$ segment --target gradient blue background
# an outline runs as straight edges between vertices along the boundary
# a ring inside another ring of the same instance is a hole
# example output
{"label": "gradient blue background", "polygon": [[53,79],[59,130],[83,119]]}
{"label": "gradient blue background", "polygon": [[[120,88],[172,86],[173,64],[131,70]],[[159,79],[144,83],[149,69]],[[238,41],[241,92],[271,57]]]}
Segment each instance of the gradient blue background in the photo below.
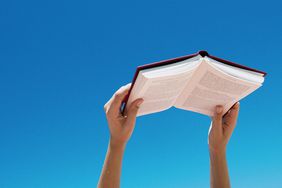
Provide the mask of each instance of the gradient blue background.
{"label": "gradient blue background", "polygon": [[[228,160],[231,179],[233,187],[282,188],[282,113],[281,109],[282,55],[282,2],[270,0],[264,3],[260,1],[175,1],[171,0],[153,1],[29,1],[0,1],[0,188],[91,188],[96,187],[108,144],[109,134],[103,110],[103,105],[119,87],[131,81],[136,67],[143,64],[192,53],[204,49],[217,56],[268,72],[264,86],[257,91],[241,101],[241,108],[238,125],[228,146]],[[123,163],[122,187],[135,188],[209,187],[209,157],[207,143],[207,134],[210,121],[209,117],[176,109],[171,109],[164,112],[138,118],[136,128],[126,150]]]}

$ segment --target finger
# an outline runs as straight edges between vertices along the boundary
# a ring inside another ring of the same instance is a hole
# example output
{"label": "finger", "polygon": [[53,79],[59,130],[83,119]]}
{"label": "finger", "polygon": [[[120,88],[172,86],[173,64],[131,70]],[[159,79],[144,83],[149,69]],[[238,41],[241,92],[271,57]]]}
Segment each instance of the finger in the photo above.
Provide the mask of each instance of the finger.
{"label": "finger", "polygon": [[236,125],[239,112],[240,105],[238,101],[230,110],[230,111],[226,117],[225,120],[224,124],[225,126],[227,136],[231,136],[234,129]]}
{"label": "finger", "polygon": [[232,124],[236,123],[237,117],[238,117],[239,109],[239,102],[235,103],[230,109],[228,115],[227,113],[225,118],[224,116],[224,122],[229,125]]}
{"label": "finger", "polygon": [[137,114],[140,107],[140,106],[144,100],[140,98],[141,99],[137,99],[131,103],[128,109],[127,114],[125,114],[126,118],[126,123],[125,121],[126,129],[133,129],[135,124]]}
{"label": "finger", "polygon": [[222,121],[223,111],[223,107],[221,105],[217,105],[215,109],[215,112],[213,117],[213,121],[212,123],[213,129],[217,129],[215,130],[220,131],[222,130]]}
{"label": "finger", "polygon": [[128,85],[123,86],[117,90],[110,100],[109,103],[109,113],[115,114],[118,115],[120,114],[120,107],[122,103],[123,100],[128,93],[129,90],[131,86],[131,84],[126,84]]}

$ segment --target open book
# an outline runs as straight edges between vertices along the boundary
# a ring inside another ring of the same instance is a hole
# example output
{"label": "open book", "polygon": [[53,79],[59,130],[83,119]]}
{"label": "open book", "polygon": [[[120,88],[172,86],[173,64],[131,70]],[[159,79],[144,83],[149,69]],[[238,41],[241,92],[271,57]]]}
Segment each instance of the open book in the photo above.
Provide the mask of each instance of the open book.
{"label": "open book", "polygon": [[126,104],[131,102],[138,98],[143,98],[144,100],[139,109],[137,116],[163,111],[173,106],[181,109],[188,110],[211,116],[213,116],[215,105],[222,105],[225,113],[238,101],[262,86],[266,73],[261,71],[257,70],[227,61],[208,54],[206,51],[199,51],[198,53],[150,64],[139,66],[136,71],[129,93],[125,101],[124,109],[128,108]]}

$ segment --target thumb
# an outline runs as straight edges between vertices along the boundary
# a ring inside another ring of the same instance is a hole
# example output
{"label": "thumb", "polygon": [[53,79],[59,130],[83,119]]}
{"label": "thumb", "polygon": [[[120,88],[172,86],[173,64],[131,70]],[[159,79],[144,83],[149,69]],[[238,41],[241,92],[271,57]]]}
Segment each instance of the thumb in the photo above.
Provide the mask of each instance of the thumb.
{"label": "thumb", "polygon": [[213,128],[214,129],[217,131],[221,131],[222,129],[222,121],[223,111],[223,107],[219,105],[217,107],[216,105],[215,111],[212,122]]}
{"label": "thumb", "polygon": [[143,99],[137,99],[131,103],[127,111],[126,117],[127,115],[126,122],[125,124],[130,127],[133,126],[134,126],[136,118],[139,108],[143,101]]}

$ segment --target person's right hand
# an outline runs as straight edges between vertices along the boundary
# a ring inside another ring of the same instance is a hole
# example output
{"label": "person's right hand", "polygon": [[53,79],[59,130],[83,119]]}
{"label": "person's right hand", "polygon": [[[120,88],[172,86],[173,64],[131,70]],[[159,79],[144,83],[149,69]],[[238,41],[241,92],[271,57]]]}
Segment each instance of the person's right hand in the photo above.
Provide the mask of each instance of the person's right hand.
{"label": "person's right hand", "polygon": [[105,104],[104,108],[106,115],[111,136],[110,141],[111,146],[124,146],[127,142],[132,134],[133,131],[135,126],[136,117],[139,107],[143,101],[143,99],[137,99],[130,104],[128,104],[129,106],[128,110],[126,111],[124,115],[123,116],[120,110],[122,103],[123,100],[128,93],[128,92],[130,88],[131,84],[127,84],[126,86],[122,86],[121,88],[117,90],[110,100]]}
{"label": "person's right hand", "polygon": [[231,136],[236,124],[239,111],[239,102],[237,102],[223,117],[223,107],[221,106],[216,106],[215,113],[212,119],[212,122],[210,126],[209,132],[209,136],[208,141],[210,152],[215,153],[224,153],[226,149],[226,146]]}

